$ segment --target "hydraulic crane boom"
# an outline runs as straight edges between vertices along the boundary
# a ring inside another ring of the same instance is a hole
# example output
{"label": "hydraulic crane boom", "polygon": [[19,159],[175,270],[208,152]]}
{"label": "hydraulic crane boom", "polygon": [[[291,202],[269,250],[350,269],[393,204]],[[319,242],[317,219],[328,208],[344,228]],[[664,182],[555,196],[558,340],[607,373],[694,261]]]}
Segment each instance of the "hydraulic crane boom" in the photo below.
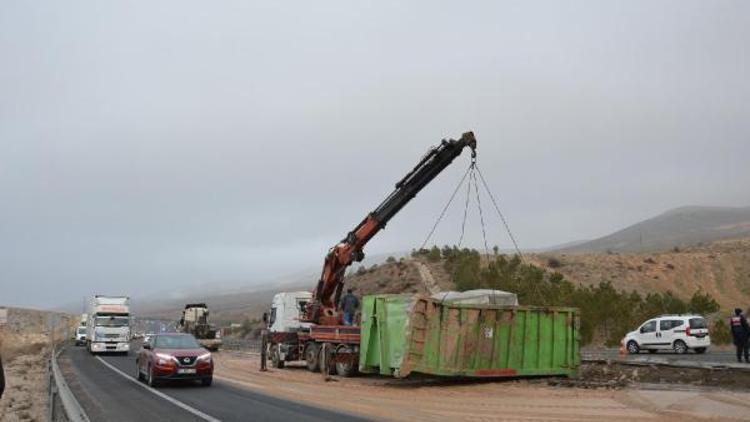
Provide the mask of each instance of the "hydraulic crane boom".
{"label": "hydraulic crane boom", "polygon": [[431,148],[415,167],[395,185],[395,190],[373,211],[368,215],[339,243],[330,249],[325,259],[321,277],[313,294],[312,301],[306,306],[305,319],[321,325],[338,325],[339,321],[336,311],[336,305],[341,295],[345,270],[353,262],[360,262],[364,257],[363,247],[376,234],[419,192],[468,147],[472,150],[472,157],[476,157],[476,140],[472,132],[467,132],[458,140],[443,140],[438,146]]}

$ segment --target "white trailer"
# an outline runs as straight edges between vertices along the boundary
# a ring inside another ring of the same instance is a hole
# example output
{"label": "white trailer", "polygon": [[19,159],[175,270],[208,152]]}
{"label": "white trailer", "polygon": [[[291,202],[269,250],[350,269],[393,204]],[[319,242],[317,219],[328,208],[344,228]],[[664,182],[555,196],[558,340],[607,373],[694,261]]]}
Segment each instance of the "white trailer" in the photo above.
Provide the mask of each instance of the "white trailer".
{"label": "white trailer", "polygon": [[129,298],[125,296],[112,296],[96,295],[89,301],[86,341],[88,351],[92,353],[101,353],[106,352],[127,354],[130,349],[131,334],[130,329],[130,321]]}

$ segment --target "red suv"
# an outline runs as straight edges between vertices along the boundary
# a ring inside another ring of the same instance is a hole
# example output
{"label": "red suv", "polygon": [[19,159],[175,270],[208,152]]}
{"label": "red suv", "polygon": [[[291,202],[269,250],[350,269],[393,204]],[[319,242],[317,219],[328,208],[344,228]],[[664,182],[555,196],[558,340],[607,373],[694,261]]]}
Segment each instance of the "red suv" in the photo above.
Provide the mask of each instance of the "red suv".
{"label": "red suv", "polygon": [[157,334],[147,340],[139,351],[136,358],[137,378],[141,381],[145,378],[149,386],[155,386],[161,380],[200,380],[203,386],[210,386],[212,382],[213,369],[214,367],[211,353],[204,349],[191,334],[171,333],[167,334]]}

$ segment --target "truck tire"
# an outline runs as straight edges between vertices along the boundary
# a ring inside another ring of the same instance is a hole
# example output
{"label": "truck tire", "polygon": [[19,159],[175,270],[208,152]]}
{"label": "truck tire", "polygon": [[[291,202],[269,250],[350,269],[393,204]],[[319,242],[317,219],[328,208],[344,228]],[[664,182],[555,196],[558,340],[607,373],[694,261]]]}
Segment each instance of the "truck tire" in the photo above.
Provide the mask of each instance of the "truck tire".
{"label": "truck tire", "polygon": [[336,374],[342,377],[350,377],[356,374],[357,370],[357,365],[353,356],[352,355],[352,350],[351,346],[344,344],[338,346],[336,350],[337,354],[347,354],[349,359],[343,360],[337,358],[335,364],[335,370]]}
{"label": "truck tire", "polygon": [[285,365],[285,361],[281,360],[280,353],[280,345],[276,345],[272,350],[271,353],[271,358],[273,367],[279,369],[283,369]]}
{"label": "truck tire", "polygon": [[[335,366],[332,362],[333,351],[334,345],[326,342],[326,353],[323,353],[323,349],[319,354],[319,369],[322,373],[324,368],[327,370],[327,375],[333,375],[335,372]],[[324,363],[324,359],[326,359],[326,363]]]}
{"label": "truck tire", "polygon": [[318,372],[320,369],[320,347],[317,343],[310,342],[305,349],[305,358],[307,369],[312,372]]}

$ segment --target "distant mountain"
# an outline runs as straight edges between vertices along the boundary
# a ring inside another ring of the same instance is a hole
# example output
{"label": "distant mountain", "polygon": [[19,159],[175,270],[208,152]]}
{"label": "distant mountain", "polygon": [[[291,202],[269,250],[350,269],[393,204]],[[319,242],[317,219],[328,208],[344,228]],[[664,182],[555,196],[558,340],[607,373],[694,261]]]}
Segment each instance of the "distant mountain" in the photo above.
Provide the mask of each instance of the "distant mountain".
{"label": "distant mountain", "polygon": [[560,252],[648,252],[709,243],[717,240],[750,236],[750,207],[711,207],[690,206],[673,209],[655,217],[635,224],[609,235],[575,245],[562,247],[556,250]]}

